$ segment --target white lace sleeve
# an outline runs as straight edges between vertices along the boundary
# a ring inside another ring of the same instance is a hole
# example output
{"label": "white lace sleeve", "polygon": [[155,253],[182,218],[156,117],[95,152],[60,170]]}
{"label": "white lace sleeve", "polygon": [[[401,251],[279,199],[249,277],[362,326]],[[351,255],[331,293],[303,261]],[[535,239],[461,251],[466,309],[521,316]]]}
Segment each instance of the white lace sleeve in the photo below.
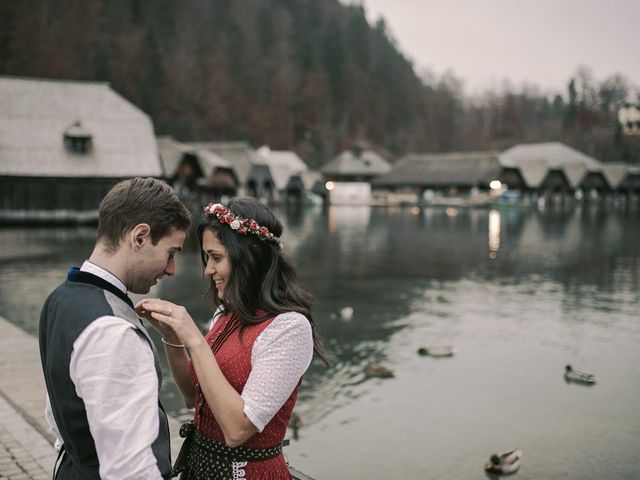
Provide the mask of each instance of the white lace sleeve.
{"label": "white lace sleeve", "polygon": [[272,419],[289,397],[312,360],[313,352],[313,342],[311,326],[307,318],[297,312],[289,312],[277,316],[255,341],[252,352],[252,370],[241,395],[244,402],[244,413],[259,431],[263,430],[267,423]]}

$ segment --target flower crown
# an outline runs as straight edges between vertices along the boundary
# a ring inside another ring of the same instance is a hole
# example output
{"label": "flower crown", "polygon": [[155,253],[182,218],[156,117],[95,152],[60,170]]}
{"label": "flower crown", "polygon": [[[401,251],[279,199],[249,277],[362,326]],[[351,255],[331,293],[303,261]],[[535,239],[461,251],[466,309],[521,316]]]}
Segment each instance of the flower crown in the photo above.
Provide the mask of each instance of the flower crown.
{"label": "flower crown", "polygon": [[204,212],[207,217],[212,216],[216,216],[219,222],[223,224],[228,224],[232,230],[244,235],[248,233],[255,235],[263,241],[269,241],[283,248],[283,244],[267,227],[259,225],[255,220],[241,217],[232,212],[230,209],[219,203],[210,203],[204,207]]}

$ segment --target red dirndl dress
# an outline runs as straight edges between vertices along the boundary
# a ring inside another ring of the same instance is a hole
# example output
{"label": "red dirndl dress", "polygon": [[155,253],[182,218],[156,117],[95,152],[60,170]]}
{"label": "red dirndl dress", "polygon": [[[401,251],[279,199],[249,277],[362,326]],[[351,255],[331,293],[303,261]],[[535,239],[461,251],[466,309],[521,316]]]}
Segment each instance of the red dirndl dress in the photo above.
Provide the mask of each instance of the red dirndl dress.
{"label": "red dirndl dress", "polygon": [[[223,374],[236,391],[241,394],[251,372],[251,357],[254,343],[262,331],[269,326],[275,316],[256,325],[251,325],[240,329],[237,320],[233,319],[231,314],[227,313],[215,322],[214,326],[205,337]],[[256,448],[271,448],[281,443],[285,437],[288,423],[297,398],[299,383],[282,407],[265,427],[262,432],[258,432],[245,442],[241,447]],[[233,466],[234,478],[253,480],[273,480],[292,479],[283,455],[281,452],[277,457],[259,461],[235,462]],[[196,388],[196,407],[195,424],[200,433],[205,437],[224,444],[224,435],[199,388]],[[191,374],[194,388],[197,384],[197,377],[191,364]]]}

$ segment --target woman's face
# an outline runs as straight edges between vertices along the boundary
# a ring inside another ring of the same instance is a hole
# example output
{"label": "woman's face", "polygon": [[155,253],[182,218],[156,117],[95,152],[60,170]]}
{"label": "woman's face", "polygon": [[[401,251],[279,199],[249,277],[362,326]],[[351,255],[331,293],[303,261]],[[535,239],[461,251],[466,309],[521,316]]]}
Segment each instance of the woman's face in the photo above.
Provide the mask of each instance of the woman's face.
{"label": "woman's face", "polygon": [[231,265],[228,254],[226,249],[219,240],[215,232],[210,229],[205,228],[203,232],[203,250],[206,263],[204,274],[212,279],[217,290],[218,298],[224,300],[224,290],[231,272]]}

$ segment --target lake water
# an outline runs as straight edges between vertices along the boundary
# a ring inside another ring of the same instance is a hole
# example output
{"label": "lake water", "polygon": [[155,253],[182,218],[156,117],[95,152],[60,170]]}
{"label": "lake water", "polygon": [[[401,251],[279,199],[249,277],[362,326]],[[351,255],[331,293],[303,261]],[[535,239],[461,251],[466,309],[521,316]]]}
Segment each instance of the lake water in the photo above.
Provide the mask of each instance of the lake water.
{"label": "lake water", "polygon": [[[627,479],[640,477],[640,301],[640,216],[638,211],[602,211],[595,209],[506,209],[502,210],[335,207],[325,210],[279,212],[286,223],[285,250],[295,261],[302,281],[317,297],[316,319],[327,344],[332,367],[314,362],[302,385],[296,410],[304,422],[298,437],[284,450],[293,466],[318,479],[484,479],[483,464],[490,454],[517,447],[524,452],[519,479]],[[35,335],[40,307],[48,292],[64,277],[67,267],[81,262],[91,251],[94,228],[0,229],[0,314]],[[212,312],[203,296],[207,283],[202,279],[197,252],[192,248],[179,256],[177,275],[160,283],[151,293],[185,305],[203,328]],[[565,383],[563,369],[568,363],[596,374],[597,384],[591,387]],[[173,383],[167,381],[162,392],[164,403],[176,416],[189,417],[190,412],[181,408]],[[432,345],[454,345],[455,357],[442,359],[418,356],[417,348]],[[382,363],[396,372],[392,379],[367,379],[362,370],[368,362]],[[352,319],[342,319],[338,312],[346,306],[354,309]]]}

